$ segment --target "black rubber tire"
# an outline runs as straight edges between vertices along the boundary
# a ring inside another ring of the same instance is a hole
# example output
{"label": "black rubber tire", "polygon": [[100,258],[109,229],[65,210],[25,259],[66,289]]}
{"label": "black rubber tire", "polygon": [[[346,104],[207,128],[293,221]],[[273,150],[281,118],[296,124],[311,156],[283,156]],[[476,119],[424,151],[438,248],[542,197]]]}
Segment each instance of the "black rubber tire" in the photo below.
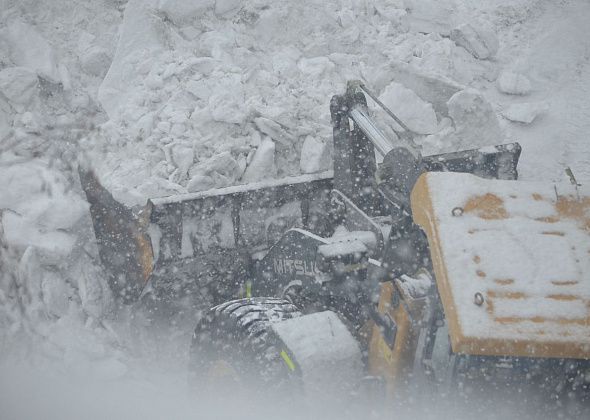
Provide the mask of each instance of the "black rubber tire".
{"label": "black rubber tire", "polygon": [[[289,352],[271,327],[273,323],[297,317],[301,315],[297,307],[284,299],[257,297],[226,302],[210,309],[200,321],[194,332],[190,356],[190,382],[194,389],[206,391],[220,384],[211,380],[209,373],[215,364],[221,360],[230,367],[237,380],[230,384],[232,392],[242,393],[247,387],[247,392],[265,394],[276,392],[280,393],[287,392],[291,393],[300,386],[300,371],[291,355],[291,367],[281,355],[281,351]],[[228,383],[223,383],[224,390],[227,394]]]}

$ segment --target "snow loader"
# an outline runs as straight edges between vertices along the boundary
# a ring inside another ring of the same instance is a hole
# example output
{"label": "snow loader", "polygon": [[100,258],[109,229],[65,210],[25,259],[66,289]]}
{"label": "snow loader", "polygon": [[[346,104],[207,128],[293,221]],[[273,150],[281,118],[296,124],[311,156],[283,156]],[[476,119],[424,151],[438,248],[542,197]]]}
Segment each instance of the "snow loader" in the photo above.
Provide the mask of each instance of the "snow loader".
{"label": "snow loader", "polygon": [[[501,387],[513,383],[529,383],[538,395],[575,395],[578,400],[587,401],[590,378],[590,195],[581,185],[543,184],[515,181],[521,148],[518,143],[423,157],[410,130],[360,82],[349,82],[346,94],[333,96],[330,105],[333,128],[333,171],[151,200],[136,214],[115,201],[90,170],[80,169],[82,185],[87,194],[102,262],[109,271],[111,288],[124,302],[136,302],[151,294],[169,306],[180,300],[196,302],[207,292],[217,304],[202,314],[193,336],[190,369],[193,382],[203,389],[221,379],[266,390],[300,389],[311,394],[338,385],[343,393],[368,385],[394,398],[417,384],[476,390],[483,383]],[[368,113],[367,95],[397,123],[396,136],[387,136]]]}

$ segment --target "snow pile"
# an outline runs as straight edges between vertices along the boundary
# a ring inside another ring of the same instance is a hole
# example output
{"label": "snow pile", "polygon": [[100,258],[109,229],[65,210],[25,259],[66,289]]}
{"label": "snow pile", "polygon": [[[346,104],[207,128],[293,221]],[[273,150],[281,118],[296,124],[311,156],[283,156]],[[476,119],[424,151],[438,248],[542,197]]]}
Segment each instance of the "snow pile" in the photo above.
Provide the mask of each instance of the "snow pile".
{"label": "snow pile", "polygon": [[[480,78],[494,79],[493,68],[453,42],[436,34],[419,34],[409,31],[403,2],[372,5],[354,1],[346,3],[311,0],[304,3],[268,4],[262,0],[216,2],[134,1],[127,3],[117,49],[111,66],[98,92],[98,99],[111,120],[104,128],[105,138],[101,146],[113,153],[100,169],[108,186],[120,196],[139,203],[150,195],[163,195],[231,185],[256,179],[251,172],[271,174],[281,177],[325,168],[330,165],[329,151],[320,147],[309,166],[301,167],[301,161],[309,161],[309,146],[304,160],[302,154],[305,141],[311,137],[318,145],[330,143],[329,100],[333,94],[343,92],[347,79],[364,79],[381,94],[395,102],[412,106],[394,107],[418,133],[433,134],[439,130],[438,120],[428,99],[418,98],[412,91],[412,76],[405,87],[395,79],[390,67],[405,63],[411,66],[408,75],[422,68],[436,80],[447,76],[466,84]],[[129,180],[120,156],[122,147],[133,151],[136,164],[144,167],[147,176],[139,183]],[[203,169],[209,160],[228,153],[239,169],[219,177]],[[256,156],[258,147],[264,147],[264,164]],[[274,169],[270,162],[270,142],[274,142]],[[413,5],[413,17],[425,13],[418,5]],[[175,150],[182,150],[183,159],[175,159]],[[446,149],[457,149],[458,144],[449,144]],[[249,165],[262,166],[246,170]]]}
{"label": "snow pile", "polygon": [[64,186],[67,182],[59,172],[50,170],[43,161],[37,160],[24,164],[12,163],[8,155],[1,160],[4,166],[0,168],[0,177],[11,181],[0,186],[0,208],[11,209],[3,216],[4,232],[8,245],[24,249],[30,246],[35,246],[47,251],[63,256],[71,252],[76,237],[69,233],[82,216],[86,214],[88,206],[78,195],[66,190]]}
{"label": "snow pile", "polygon": [[446,152],[452,152],[505,143],[504,137],[496,114],[491,105],[481,92],[473,89],[463,89],[452,95],[446,104],[448,117],[444,118],[439,125],[438,130],[435,134],[427,136],[422,142],[423,154],[427,155]]}
{"label": "snow pile", "polygon": [[[50,166],[44,159],[23,159],[6,152],[0,160],[0,176],[7,181],[0,186],[0,258],[3,267],[0,284],[0,299],[3,309],[0,313],[0,322],[4,344],[13,343],[3,351],[3,357],[11,357],[17,360],[26,357],[50,357],[76,369],[100,370],[100,363],[119,364],[118,356],[110,350],[119,340],[102,324],[113,315],[113,301],[103,273],[96,263],[96,251],[88,242],[88,205],[74,189],[63,168]],[[23,354],[19,344],[30,350],[30,354]]]}

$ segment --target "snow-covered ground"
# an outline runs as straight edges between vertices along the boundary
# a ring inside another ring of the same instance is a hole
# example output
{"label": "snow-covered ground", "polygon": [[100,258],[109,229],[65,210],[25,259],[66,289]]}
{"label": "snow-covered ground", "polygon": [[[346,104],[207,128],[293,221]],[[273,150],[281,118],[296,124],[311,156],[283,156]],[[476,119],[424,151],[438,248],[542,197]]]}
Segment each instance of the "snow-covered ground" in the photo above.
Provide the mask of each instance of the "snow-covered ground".
{"label": "snow-covered ground", "polygon": [[[74,405],[71,411],[60,411],[69,399],[45,392],[60,372],[73,379],[54,388],[73,393],[92,407],[92,391],[79,389],[99,387],[105,399],[122,410],[95,415],[99,418],[145,413],[155,418],[175,406],[181,418],[200,414],[203,406],[189,400],[183,376],[190,331],[185,326],[154,330],[146,319],[113,302],[99,266],[86,204],[74,171],[78,158],[89,161],[115,196],[129,204],[143,204],[145,198],[251,182],[270,175],[279,177],[325,169],[331,154],[330,97],[344,90],[347,79],[362,79],[421,136],[417,139],[427,153],[519,140],[523,148],[519,172],[524,180],[569,181],[564,170],[569,166],[580,184],[590,179],[590,39],[587,35],[590,7],[588,0],[375,0],[308,0],[297,2],[271,2],[264,0],[69,0],[0,0],[0,180],[0,324],[0,411],[7,406],[5,418],[64,418],[77,416],[84,404]],[[49,396],[46,416],[23,396],[30,389],[37,396]],[[233,419],[237,413],[231,409],[223,415]]]}

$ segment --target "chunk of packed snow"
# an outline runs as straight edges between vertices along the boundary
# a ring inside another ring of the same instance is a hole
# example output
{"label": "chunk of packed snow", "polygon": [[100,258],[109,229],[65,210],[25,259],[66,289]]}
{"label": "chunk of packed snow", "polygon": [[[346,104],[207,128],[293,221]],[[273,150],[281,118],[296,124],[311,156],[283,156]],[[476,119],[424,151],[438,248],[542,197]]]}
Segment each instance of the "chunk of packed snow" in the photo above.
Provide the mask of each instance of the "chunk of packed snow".
{"label": "chunk of packed snow", "polygon": [[529,124],[533,122],[537,116],[549,109],[549,105],[544,102],[531,102],[529,103],[523,103],[513,104],[503,111],[502,112],[503,116],[511,121]]}
{"label": "chunk of packed snow", "polygon": [[0,91],[12,105],[23,111],[24,107],[30,104],[34,96],[38,95],[38,78],[36,72],[24,67],[9,67],[0,71]]}
{"label": "chunk of packed snow", "polygon": [[272,55],[272,62],[273,70],[282,77],[292,77],[297,71],[297,60],[301,57],[301,53],[295,46],[291,45],[284,48]]}
{"label": "chunk of packed snow", "polygon": [[[56,236],[63,236],[61,231],[71,229],[87,210],[87,203],[71,190],[66,187],[66,181],[61,173],[48,167],[47,163],[39,159],[35,159],[27,162],[18,162],[12,163],[7,155],[6,161],[0,163],[0,179],[7,181],[0,183],[0,208],[9,209],[13,211],[6,214],[12,214],[14,225],[23,225],[31,235],[37,235],[32,232],[38,230],[41,238],[50,238],[41,234],[56,231]],[[19,237],[19,242],[34,244],[35,239],[17,231],[14,236]]]}
{"label": "chunk of packed snow", "polygon": [[313,173],[327,170],[329,168],[330,164],[327,145],[323,142],[311,136],[307,136],[303,143],[300,161],[300,168],[303,173]]}
{"label": "chunk of packed snow", "polygon": [[396,82],[392,82],[387,86],[378,98],[412,130],[420,134],[430,134],[436,132],[438,123],[436,114],[432,105],[424,101],[411,90]]}
{"label": "chunk of packed snow", "polygon": [[462,24],[453,29],[450,34],[450,38],[458,45],[464,48],[476,58],[481,59],[486,59],[493,58],[497,53],[499,46],[499,42],[495,31],[492,26],[482,21],[474,21],[476,22]]}
{"label": "chunk of packed snow", "polygon": [[192,147],[183,146],[183,145],[176,146],[172,147],[172,158],[174,162],[182,176],[186,176],[186,175],[193,164],[194,156],[194,152]]}
{"label": "chunk of packed snow", "polygon": [[154,123],[154,113],[147,113],[138,120],[132,127],[130,131],[130,136],[135,139],[141,140],[149,137],[153,129]]}
{"label": "chunk of packed snow", "polygon": [[531,92],[531,83],[527,77],[519,73],[509,71],[505,71],[500,74],[497,80],[497,85],[499,90],[504,93],[514,95],[525,95]]}
{"label": "chunk of packed snow", "polygon": [[244,122],[247,116],[247,112],[244,106],[244,94],[238,90],[233,90],[233,87],[229,87],[231,91],[222,92],[213,94],[209,99],[209,108],[212,116],[215,121],[237,124],[240,124]]}
{"label": "chunk of packed snow", "polygon": [[316,57],[314,58],[301,58],[298,63],[298,67],[304,74],[314,76],[316,77],[322,75],[331,70],[336,66],[326,57]]}
{"label": "chunk of packed snow", "polygon": [[91,75],[98,77],[104,77],[110,66],[111,62],[111,58],[109,52],[104,48],[97,46],[91,46],[80,57],[82,67],[84,71]]}
{"label": "chunk of packed snow", "polygon": [[56,317],[64,316],[68,311],[70,302],[70,298],[73,294],[73,290],[63,279],[60,274],[54,271],[44,270],[40,267],[38,267],[39,272],[42,273],[41,294],[45,307],[50,314]]}
{"label": "chunk of packed snow", "polygon": [[215,188],[215,183],[212,177],[206,175],[198,174],[193,176],[187,184],[187,188],[188,192],[197,192]]}
{"label": "chunk of packed snow", "polygon": [[393,81],[400,83],[407,88],[411,90],[424,101],[431,104],[437,114],[444,116],[448,115],[447,102],[455,93],[464,89],[465,87],[455,81],[441,75],[429,73],[404,63],[393,63],[367,72],[362,75],[369,80],[373,89],[378,90],[383,89]]}
{"label": "chunk of packed snow", "polygon": [[454,94],[448,102],[449,117],[453,120],[455,128],[455,133],[456,141],[454,145],[455,151],[465,149],[475,148],[490,145],[498,144],[503,142],[503,135],[496,114],[491,105],[479,91],[472,89],[467,89]]}
{"label": "chunk of packed snow", "polygon": [[258,147],[242,178],[243,181],[249,182],[258,181],[274,177],[276,175],[275,156],[275,143],[270,138],[266,137],[262,141]]}
{"label": "chunk of packed snow", "polygon": [[15,213],[7,212],[2,217],[3,228],[7,244],[21,250],[25,249],[30,246],[34,246],[54,253],[62,257],[64,257],[70,254],[75,243],[75,237],[67,233],[60,231],[46,231],[27,218],[22,217]]}
{"label": "chunk of packed snow", "polygon": [[13,63],[21,67],[25,67],[35,72],[40,76],[52,82],[57,83],[61,82],[61,77],[55,52],[43,36],[34,27],[19,20],[14,20],[4,29],[3,34],[8,42],[10,50],[10,57]]}
{"label": "chunk of packed snow", "polygon": [[141,86],[142,78],[137,77],[143,73],[142,65],[147,68],[148,73],[154,60],[165,49],[166,41],[166,31],[161,20],[154,15],[153,11],[156,7],[156,0],[130,0],[125,9],[123,21],[120,30],[120,35],[115,55],[109,69],[98,91],[98,99],[110,118],[117,119],[121,107],[128,104],[135,93],[146,89]]}
{"label": "chunk of packed snow", "polygon": [[275,141],[288,145],[292,144],[296,139],[289,133],[279,124],[277,122],[265,117],[259,117],[254,119],[254,122],[256,126],[262,133],[267,135]]}
{"label": "chunk of packed snow", "polygon": [[[200,162],[190,170],[190,175],[193,176],[197,174],[206,174],[212,176],[215,174],[220,174],[234,181],[236,181],[242,174],[240,171],[240,167],[238,163],[234,158],[229,151],[226,151],[215,155],[206,160]],[[225,185],[217,185],[220,186],[227,186]]]}

